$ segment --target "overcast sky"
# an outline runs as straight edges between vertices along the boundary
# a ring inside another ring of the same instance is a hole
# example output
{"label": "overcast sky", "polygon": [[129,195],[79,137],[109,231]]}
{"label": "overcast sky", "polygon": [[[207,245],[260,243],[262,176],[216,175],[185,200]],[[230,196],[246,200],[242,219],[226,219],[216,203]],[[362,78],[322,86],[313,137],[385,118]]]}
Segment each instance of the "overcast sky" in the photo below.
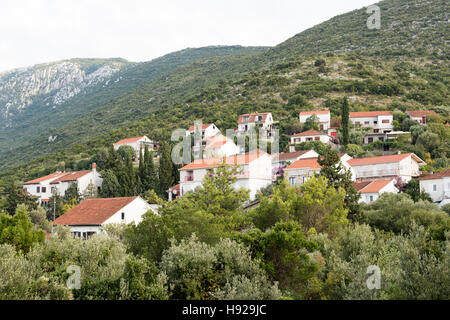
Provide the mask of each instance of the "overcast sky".
{"label": "overcast sky", "polygon": [[274,46],[302,31],[337,15],[375,3],[377,0],[235,0],[0,0],[0,71],[63,59],[97,57],[121,57],[131,61],[147,61],[171,52],[186,48],[214,45]]}

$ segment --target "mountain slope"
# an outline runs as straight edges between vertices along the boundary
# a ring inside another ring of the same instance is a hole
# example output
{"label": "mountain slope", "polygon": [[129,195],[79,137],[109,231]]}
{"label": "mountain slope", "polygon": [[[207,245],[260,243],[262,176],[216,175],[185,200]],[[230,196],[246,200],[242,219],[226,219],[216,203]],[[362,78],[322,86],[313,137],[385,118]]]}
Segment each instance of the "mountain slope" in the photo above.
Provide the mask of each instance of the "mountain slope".
{"label": "mountain slope", "polygon": [[[179,67],[205,58],[226,56],[243,55],[264,51],[266,47],[216,46],[202,48],[188,49],[166,55],[148,62],[140,63],[129,63],[121,59],[108,60],[92,59],[74,59],[66,61],[35,66],[22,70],[6,73],[0,77],[0,113],[4,115],[0,120],[0,159],[6,162],[10,152],[17,153],[18,147],[25,151],[30,146],[34,145],[36,139],[48,143],[58,140],[58,129],[121,96]],[[41,144],[41,154],[53,150]],[[111,69],[110,64],[116,64],[121,63],[120,68]]]}

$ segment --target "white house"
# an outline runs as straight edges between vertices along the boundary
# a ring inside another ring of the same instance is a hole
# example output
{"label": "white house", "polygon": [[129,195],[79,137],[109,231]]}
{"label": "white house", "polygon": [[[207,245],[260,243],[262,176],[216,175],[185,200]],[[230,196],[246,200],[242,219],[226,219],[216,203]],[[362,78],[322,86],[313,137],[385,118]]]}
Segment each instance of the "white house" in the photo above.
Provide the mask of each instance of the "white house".
{"label": "white house", "polygon": [[138,157],[141,149],[141,147],[143,152],[146,147],[149,151],[151,151],[155,150],[157,146],[156,145],[154,141],[145,136],[140,136],[142,137],[137,137],[124,139],[114,143],[114,149],[117,150],[122,146],[129,146],[133,148],[137,157]]}
{"label": "white house", "polygon": [[419,168],[427,164],[413,153],[383,156],[363,158],[356,158],[348,160],[347,163],[352,167],[356,180],[360,181],[369,180],[376,180],[400,177],[404,182],[408,182],[414,177],[418,177],[420,174]]}
{"label": "white house", "polygon": [[290,164],[298,160],[308,158],[316,158],[318,157],[318,153],[313,150],[304,150],[300,151],[286,153],[274,154],[272,156],[272,167],[273,169],[281,167],[285,167]]}
{"label": "white house", "polygon": [[293,186],[303,185],[307,180],[315,174],[320,172],[321,166],[318,162],[316,157],[314,158],[300,159],[291,164],[284,169],[285,174],[285,178],[288,180],[290,185]]}
{"label": "white house", "polygon": [[316,130],[309,130],[307,131],[295,134],[290,137],[290,146],[289,148],[291,152],[295,152],[295,144],[298,144],[303,142],[316,141],[320,141],[328,145],[331,141],[331,137],[324,133]]}
{"label": "white house", "polygon": [[51,190],[51,194],[54,190],[58,195],[64,196],[67,189],[74,183],[77,185],[78,192],[81,194],[85,193],[91,184],[98,192],[101,188],[103,179],[101,177],[100,173],[96,169],[96,165],[94,162],[92,165],[92,170],[87,170],[75,172],[66,172],[62,175],[55,179],[50,182]]}
{"label": "white house", "polygon": [[65,225],[70,227],[70,231],[76,236],[85,239],[94,234],[100,233],[102,226],[112,223],[123,223],[127,224],[133,222],[137,224],[141,222],[143,214],[149,211],[158,214],[151,205],[138,196],[133,197],[111,198],[86,199],[53,221],[53,225]]}
{"label": "white house", "polygon": [[388,179],[386,180],[372,180],[361,182],[355,182],[354,185],[355,189],[361,193],[361,197],[359,200],[360,203],[363,202],[368,204],[374,202],[379,198],[381,194],[387,192],[393,193],[397,193],[400,191],[395,186],[396,179]]}
{"label": "white house", "polygon": [[426,124],[427,122],[427,116],[430,115],[437,115],[437,113],[435,111],[431,110],[415,110],[411,111],[406,111],[406,112],[411,119],[416,121],[421,124]]}
{"label": "white house", "polygon": [[353,124],[354,126],[359,127],[368,128],[372,128],[374,133],[382,132],[383,133],[389,132],[393,130],[393,114],[389,111],[370,111],[366,112],[349,112],[349,119]]}
{"label": "white house", "polygon": [[[291,186],[296,186],[304,184],[309,178],[315,174],[319,174],[322,167],[318,162],[318,156],[313,158],[306,158],[300,159],[287,166],[284,170],[285,176]],[[343,167],[343,170],[350,170],[352,173],[352,180],[354,180],[352,171],[347,162],[352,158],[346,154],[340,154],[340,161]]]}
{"label": "white house", "polygon": [[441,205],[448,203],[448,199],[450,199],[450,169],[447,169],[441,172],[420,177],[418,179],[420,183],[420,189],[428,193],[430,196],[433,202],[438,203]]}
{"label": "white house", "polygon": [[250,190],[250,199],[253,200],[256,196],[258,190],[271,184],[272,182],[272,174],[271,157],[269,154],[259,150],[255,150],[248,153],[222,158],[200,159],[193,162],[185,166],[180,169],[180,181],[179,194],[182,196],[200,186],[202,186],[205,176],[210,172],[223,163],[231,166],[238,165],[240,173],[236,176],[237,180],[232,186],[237,189],[244,188]]}
{"label": "white house", "polygon": [[[203,158],[218,158],[235,155],[239,153],[239,148],[234,142],[234,141],[220,134],[204,138],[202,142],[203,150]],[[195,155],[196,149],[194,145],[194,153]]]}
{"label": "white house", "polygon": [[24,190],[29,194],[35,197],[38,197],[39,204],[48,202],[50,197],[52,196],[51,187],[50,183],[66,174],[65,172],[56,172],[49,175],[25,182],[23,185]]}
{"label": "white house", "polygon": [[330,111],[328,110],[325,110],[321,111],[310,111],[300,112],[299,115],[299,119],[300,123],[305,123],[307,119],[314,115],[318,116],[319,124],[319,129],[322,131],[327,131],[330,127],[330,119],[331,121],[330,115]]}
{"label": "white house", "polygon": [[272,141],[272,134],[271,132],[273,128],[274,121],[272,115],[269,111],[265,113],[258,113],[244,114],[239,116],[238,123],[238,127],[236,133],[238,136],[240,135],[249,133],[251,131],[256,133],[257,132],[263,131],[263,135],[259,138],[263,138],[269,141]]}
{"label": "white house", "polygon": [[[202,124],[201,128],[202,134],[202,138],[210,137],[220,134],[220,130],[213,124]],[[186,135],[194,135],[195,133],[195,126],[193,125],[186,131]]]}
{"label": "white house", "polygon": [[386,133],[382,132],[374,133],[373,132],[365,134],[364,138],[363,139],[363,144],[369,144],[377,141],[381,141],[384,142],[384,141],[397,139],[399,135],[410,135],[410,133],[409,132],[397,131],[392,131]]}

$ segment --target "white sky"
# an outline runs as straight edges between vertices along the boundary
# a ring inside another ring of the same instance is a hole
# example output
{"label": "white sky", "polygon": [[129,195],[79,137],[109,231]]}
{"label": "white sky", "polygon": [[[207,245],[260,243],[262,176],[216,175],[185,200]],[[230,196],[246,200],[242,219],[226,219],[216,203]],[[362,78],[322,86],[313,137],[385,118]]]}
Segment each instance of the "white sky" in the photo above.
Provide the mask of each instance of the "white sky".
{"label": "white sky", "polygon": [[302,31],[337,15],[373,4],[379,0],[191,0],[18,0],[0,0],[0,71],[63,59],[99,57],[103,58],[120,57],[133,61],[147,61],[171,52],[190,47],[198,47],[214,45],[274,46]]}

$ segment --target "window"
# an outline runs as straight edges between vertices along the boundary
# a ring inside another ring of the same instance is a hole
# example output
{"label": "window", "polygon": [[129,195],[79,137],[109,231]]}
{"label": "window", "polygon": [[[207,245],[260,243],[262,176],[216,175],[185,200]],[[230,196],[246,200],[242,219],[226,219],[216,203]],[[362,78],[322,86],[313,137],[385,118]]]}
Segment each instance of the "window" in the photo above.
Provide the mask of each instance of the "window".
{"label": "window", "polygon": [[320,137],[315,137],[314,140],[318,141],[319,139],[320,141]]}
{"label": "window", "polygon": [[382,123],[390,123],[390,120],[386,119],[387,120],[382,120]]}
{"label": "window", "polygon": [[123,211],[121,214],[121,219],[124,220],[125,220],[125,214]]}
{"label": "window", "polygon": [[368,143],[372,143],[373,142],[373,138],[371,137],[368,138]]}
{"label": "window", "polygon": [[433,186],[433,192],[436,192],[437,190],[437,186],[435,183]]}
{"label": "window", "polygon": [[289,181],[291,186],[295,185],[296,181],[295,177],[289,177]]}
{"label": "window", "polygon": [[42,191],[41,189],[42,193],[46,193],[46,187],[42,187]]}
{"label": "window", "polygon": [[373,121],[374,124],[377,124],[379,122],[377,121]]}
{"label": "window", "polygon": [[355,124],[360,125],[360,121],[356,121]]}
{"label": "window", "polygon": [[367,125],[369,125],[371,123],[368,121],[363,122]]}
{"label": "window", "polygon": [[36,192],[39,193],[40,193],[40,189],[39,185],[36,189]]}

